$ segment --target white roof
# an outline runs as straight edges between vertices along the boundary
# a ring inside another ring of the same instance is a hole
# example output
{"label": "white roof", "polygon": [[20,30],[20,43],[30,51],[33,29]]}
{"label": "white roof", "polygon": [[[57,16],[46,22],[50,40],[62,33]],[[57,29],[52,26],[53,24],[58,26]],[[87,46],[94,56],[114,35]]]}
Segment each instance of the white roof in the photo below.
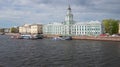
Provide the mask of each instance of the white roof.
{"label": "white roof", "polygon": [[77,25],[82,25],[91,24],[95,24],[98,23],[96,24],[100,23],[101,25],[101,22],[97,21],[91,21],[89,22],[78,22],[74,24]]}

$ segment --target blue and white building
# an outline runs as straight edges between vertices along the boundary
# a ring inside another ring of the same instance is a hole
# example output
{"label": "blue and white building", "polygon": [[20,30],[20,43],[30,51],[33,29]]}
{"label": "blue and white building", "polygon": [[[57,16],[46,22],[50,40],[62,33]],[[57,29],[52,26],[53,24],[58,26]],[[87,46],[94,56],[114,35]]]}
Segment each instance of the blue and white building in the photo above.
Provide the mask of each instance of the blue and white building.
{"label": "blue and white building", "polygon": [[103,33],[103,28],[102,30],[103,26],[102,28],[102,23],[98,21],[83,22],[76,22],[73,20],[73,16],[70,6],[69,6],[67,10],[67,15],[66,13],[65,21],[60,23],[56,22],[47,24],[43,26],[43,34],[59,35],[90,35],[95,36],[99,35]]}

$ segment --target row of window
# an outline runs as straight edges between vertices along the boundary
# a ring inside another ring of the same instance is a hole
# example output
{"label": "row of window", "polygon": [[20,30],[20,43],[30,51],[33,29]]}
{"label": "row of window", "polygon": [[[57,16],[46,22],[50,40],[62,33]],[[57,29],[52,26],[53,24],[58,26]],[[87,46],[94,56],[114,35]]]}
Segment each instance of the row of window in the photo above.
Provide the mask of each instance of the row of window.
{"label": "row of window", "polygon": [[[71,34],[79,35],[80,34],[85,34],[83,35],[88,34],[96,34],[97,35],[102,33],[99,32],[72,32]],[[64,32],[65,33],[61,32],[45,32],[43,33],[52,34],[68,34]]]}

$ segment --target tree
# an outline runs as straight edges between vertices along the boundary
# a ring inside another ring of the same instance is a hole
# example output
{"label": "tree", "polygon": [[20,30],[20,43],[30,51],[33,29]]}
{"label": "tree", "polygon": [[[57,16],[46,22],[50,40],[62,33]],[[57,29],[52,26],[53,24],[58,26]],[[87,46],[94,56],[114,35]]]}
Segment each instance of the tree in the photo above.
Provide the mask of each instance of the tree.
{"label": "tree", "polygon": [[102,22],[105,29],[105,33],[109,33],[110,35],[115,34],[119,33],[118,32],[119,26],[118,21],[119,23],[119,20],[111,19],[104,19]]}
{"label": "tree", "polygon": [[10,27],[10,32],[13,33],[18,33],[18,28],[12,27],[11,29]]}

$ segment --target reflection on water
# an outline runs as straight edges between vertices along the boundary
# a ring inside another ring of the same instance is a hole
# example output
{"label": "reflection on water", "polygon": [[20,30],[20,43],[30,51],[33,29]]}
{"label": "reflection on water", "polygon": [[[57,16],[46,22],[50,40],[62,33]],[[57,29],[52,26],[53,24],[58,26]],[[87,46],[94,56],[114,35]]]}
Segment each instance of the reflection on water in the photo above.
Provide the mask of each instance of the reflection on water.
{"label": "reflection on water", "polygon": [[56,41],[48,39],[34,40],[24,40],[14,39],[10,39],[9,36],[1,36],[0,34],[0,67],[120,67],[120,42],[115,42],[105,41],[107,42],[100,41],[96,41],[82,40],[60,41]]}

